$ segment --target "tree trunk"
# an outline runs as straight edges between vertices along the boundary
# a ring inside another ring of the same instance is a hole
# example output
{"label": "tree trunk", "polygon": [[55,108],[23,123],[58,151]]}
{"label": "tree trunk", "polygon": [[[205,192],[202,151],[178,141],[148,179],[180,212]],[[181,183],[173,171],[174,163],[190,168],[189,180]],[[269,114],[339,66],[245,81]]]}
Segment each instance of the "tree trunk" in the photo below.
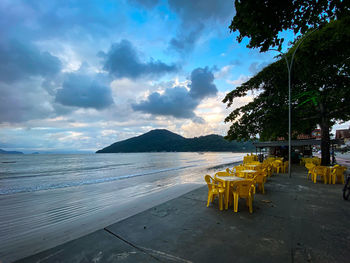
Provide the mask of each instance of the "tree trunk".
{"label": "tree trunk", "polygon": [[324,109],[324,107],[322,103],[320,103],[321,115],[321,122],[320,126],[321,130],[321,165],[325,166],[329,166],[330,164],[330,132],[329,121],[326,116]]}

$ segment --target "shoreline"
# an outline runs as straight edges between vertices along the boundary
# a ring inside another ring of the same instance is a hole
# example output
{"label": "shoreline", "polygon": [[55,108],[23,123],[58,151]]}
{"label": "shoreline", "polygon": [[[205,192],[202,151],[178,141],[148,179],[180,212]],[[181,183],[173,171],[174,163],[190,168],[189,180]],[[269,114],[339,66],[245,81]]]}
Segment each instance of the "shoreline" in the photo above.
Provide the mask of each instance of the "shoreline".
{"label": "shoreline", "polygon": [[234,213],[232,209],[219,211],[217,199],[210,207],[206,207],[207,195],[207,188],[204,186],[161,204],[87,235],[27,258],[23,258],[20,262],[156,262],[232,262],[232,257],[239,261],[255,262],[345,262],[350,257],[350,252],[346,248],[349,243],[346,237],[350,235],[346,222],[349,214],[348,203],[342,199],[341,191],[342,185],[326,185],[321,182],[315,184],[310,180],[306,180],[306,169],[300,166],[293,166],[293,177],[288,178],[286,174],[281,174],[271,177],[265,187],[266,191],[264,195],[256,193],[253,204],[254,212],[250,214],[244,200],[240,201],[238,213]]}
{"label": "shoreline", "polygon": [[[40,252],[60,245],[89,234],[108,225],[119,222],[158,205],[186,194],[205,185],[204,179],[201,183],[195,183],[187,182],[177,185],[171,185],[163,189],[153,189],[153,192],[147,195],[142,195],[130,201],[126,197],[120,205],[115,205],[110,210],[108,206],[102,205],[101,211],[87,217],[80,217],[78,221],[72,218],[63,223],[59,221],[54,227],[52,225],[38,229],[23,229],[25,232],[14,234],[10,237],[2,236],[0,241],[2,247],[0,251],[2,262],[11,262]],[[241,161],[206,167],[201,170],[204,178],[205,172],[212,173],[222,167],[229,167],[235,164],[241,163]],[[190,176],[189,171],[180,177]],[[128,196],[130,193],[123,191],[122,195]],[[13,202],[17,202],[15,196],[17,195],[13,195]],[[34,193],[40,197],[41,191]],[[25,192],[18,195],[26,196]],[[101,217],[101,212],[104,215]]]}

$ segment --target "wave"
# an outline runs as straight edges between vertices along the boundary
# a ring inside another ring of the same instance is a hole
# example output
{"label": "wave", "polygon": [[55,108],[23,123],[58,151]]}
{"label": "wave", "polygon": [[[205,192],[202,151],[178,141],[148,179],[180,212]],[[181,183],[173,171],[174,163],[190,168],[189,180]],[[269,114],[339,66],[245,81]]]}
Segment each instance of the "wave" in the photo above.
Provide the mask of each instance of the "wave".
{"label": "wave", "polygon": [[[109,170],[114,167],[127,166],[133,164],[131,163],[125,163],[121,164],[117,164],[98,166],[91,167],[73,168],[62,168],[55,170],[49,170],[37,172],[34,174],[34,171],[30,171],[26,172],[25,171],[15,172],[6,172],[6,176],[2,176],[1,175],[0,180],[7,179],[17,179],[30,178],[48,176],[59,175],[74,172],[87,171],[104,170],[108,169]],[[17,176],[15,175],[20,175],[21,176]]]}
{"label": "wave", "polygon": [[68,183],[57,183],[47,184],[35,185],[27,187],[17,187],[6,189],[0,189],[0,195],[17,194],[15,193],[31,192],[55,189],[71,187],[75,187],[84,185],[88,185],[108,182],[125,179],[142,176],[172,171],[190,168],[198,166],[199,165],[189,165],[185,166],[163,169],[155,170],[147,172],[133,174],[125,175],[110,177],[94,179],[90,179],[77,181],[73,181]]}

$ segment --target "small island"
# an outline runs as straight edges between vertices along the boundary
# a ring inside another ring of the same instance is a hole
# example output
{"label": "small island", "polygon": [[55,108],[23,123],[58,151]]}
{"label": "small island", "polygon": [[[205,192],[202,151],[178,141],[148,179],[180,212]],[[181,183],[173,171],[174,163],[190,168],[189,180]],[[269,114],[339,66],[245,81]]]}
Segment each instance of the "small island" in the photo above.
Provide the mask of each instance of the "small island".
{"label": "small island", "polygon": [[97,153],[120,153],[143,152],[249,152],[255,149],[252,142],[247,142],[227,141],[223,136],[211,134],[213,135],[202,136],[193,138],[186,138],[182,136],[164,129],[157,129],[148,132],[142,135],[125,140],[117,142],[96,152]]}

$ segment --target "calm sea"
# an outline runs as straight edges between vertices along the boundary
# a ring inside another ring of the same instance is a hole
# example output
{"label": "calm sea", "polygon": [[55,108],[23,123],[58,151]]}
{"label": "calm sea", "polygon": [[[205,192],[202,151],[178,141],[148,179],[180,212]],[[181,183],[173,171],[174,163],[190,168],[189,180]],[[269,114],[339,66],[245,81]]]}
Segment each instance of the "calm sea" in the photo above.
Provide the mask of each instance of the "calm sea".
{"label": "calm sea", "polygon": [[129,153],[125,154],[43,155],[0,155],[0,262],[10,262],[52,247],[105,227],[109,225],[160,203],[167,201],[204,184],[204,174],[212,174],[217,170],[232,166],[232,163],[243,160],[244,153]]}
{"label": "calm sea", "polygon": [[124,180],[135,177],[142,177],[146,178],[150,175],[158,174],[160,178],[166,181],[168,177],[173,178],[189,171],[193,172],[190,176],[189,181],[195,181],[194,179],[203,178],[200,170],[215,166],[222,164],[231,163],[242,160],[243,153],[122,153],[117,154],[74,154],[46,155],[42,154],[36,155],[0,155],[0,195],[3,195],[71,187],[75,187],[94,184],[97,188],[102,183]]}

